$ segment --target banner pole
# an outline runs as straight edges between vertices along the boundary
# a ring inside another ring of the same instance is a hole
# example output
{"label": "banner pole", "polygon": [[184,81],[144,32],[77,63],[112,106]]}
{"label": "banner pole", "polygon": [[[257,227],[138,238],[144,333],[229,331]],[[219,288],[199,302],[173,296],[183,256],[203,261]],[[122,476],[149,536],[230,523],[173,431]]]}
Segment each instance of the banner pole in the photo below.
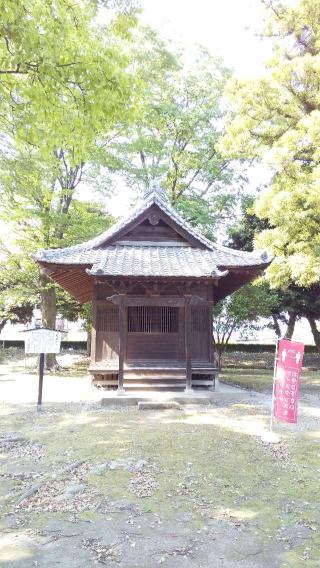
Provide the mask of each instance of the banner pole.
{"label": "banner pole", "polygon": [[280,443],[280,437],[276,434],[273,431],[274,406],[275,394],[275,383],[277,367],[278,354],[279,338],[277,338],[275,348],[275,356],[273,374],[273,387],[272,394],[271,411],[269,431],[264,433],[261,438],[263,442],[268,443]]}

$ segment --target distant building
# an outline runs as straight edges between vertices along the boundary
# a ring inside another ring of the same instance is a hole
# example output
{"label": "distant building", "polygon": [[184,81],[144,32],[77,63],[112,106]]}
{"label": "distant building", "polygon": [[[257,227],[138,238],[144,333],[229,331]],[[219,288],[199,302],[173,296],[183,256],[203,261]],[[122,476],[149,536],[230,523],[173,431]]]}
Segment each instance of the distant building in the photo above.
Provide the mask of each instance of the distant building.
{"label": "distant building", "polygon": [[[35,309],[31,321],[26,324],[15,324],[7,323],[2,330],[0,336],[0,340],[9,340],[13,341],[22,340],[23,338],[22,332],[29,329],[40,328],[42,327],[42,321],[40,309]],[[74,322],[70,322],[58,315],[56,322],[56,329],[65,333],[62,339],[70,341],[86,341],[87,337],[87,334],[83,327],[84,322],[81,320]]]}

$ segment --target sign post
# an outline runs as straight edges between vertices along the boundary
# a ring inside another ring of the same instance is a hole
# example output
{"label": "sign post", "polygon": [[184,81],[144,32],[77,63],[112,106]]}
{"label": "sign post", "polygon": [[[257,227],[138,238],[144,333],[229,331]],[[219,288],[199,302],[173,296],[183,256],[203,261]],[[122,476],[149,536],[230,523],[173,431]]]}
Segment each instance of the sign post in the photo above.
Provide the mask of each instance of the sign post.
{"label": "sign post", "polygon": [[39,410],[42,404],[42,396],[43,382],[44,370],[44,366],[45,354],[41,352],[39,360],[39,377],[38,394],[38,398],[37,409]]}
{"label": "sign post", "polygon": [[44,370],[45,353],[60,353],[61,335],[61,331],[39,328],[36,329],[26,330],[25,345],[25,354],[39,354],[39,374],[38,395],[37,410],[41,410]]}
{"label": "sign post", "polygon": [[298,404],[300,376],[302,367],[304,351],[304,344],[299,342],[294,342],[288,339],[283,339],[277,342],[276,349],[274,370],[272,403],[270,425],[270,430],[268,434],[263,436],[263,440],[271,442],[279,442],[279,437],[273,431],[273,419],[290,423],[297,423],[298,415]]}

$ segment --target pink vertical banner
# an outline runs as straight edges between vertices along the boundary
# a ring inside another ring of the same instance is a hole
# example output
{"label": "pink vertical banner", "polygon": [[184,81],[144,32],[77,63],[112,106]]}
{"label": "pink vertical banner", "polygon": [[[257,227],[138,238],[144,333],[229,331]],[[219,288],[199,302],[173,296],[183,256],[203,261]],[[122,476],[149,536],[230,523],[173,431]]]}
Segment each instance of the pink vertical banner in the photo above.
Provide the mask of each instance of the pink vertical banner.
{"label": "pink vertical banner", "polygon": [[299,342],[293,342],[289,340],[281,340],[279,343],[275,377],[273,411],[274,415],[278,420],[293,423],[297,423],[298,411],[298,405],[300,376],[302,367],[304,351],[304,344]]}

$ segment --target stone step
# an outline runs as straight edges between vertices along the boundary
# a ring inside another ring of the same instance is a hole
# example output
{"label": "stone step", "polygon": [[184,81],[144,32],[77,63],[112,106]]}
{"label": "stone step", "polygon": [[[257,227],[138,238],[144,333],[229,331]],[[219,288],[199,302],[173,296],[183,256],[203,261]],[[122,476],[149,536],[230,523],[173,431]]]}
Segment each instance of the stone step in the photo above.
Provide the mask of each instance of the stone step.
{"label": "stone step", "polygon": [[172,401],[139,401],[138,404],[138,409],[141,410],[160,410],[173,409],[177,410],[177,409],[181,410],[181,406],[178,402]]}

